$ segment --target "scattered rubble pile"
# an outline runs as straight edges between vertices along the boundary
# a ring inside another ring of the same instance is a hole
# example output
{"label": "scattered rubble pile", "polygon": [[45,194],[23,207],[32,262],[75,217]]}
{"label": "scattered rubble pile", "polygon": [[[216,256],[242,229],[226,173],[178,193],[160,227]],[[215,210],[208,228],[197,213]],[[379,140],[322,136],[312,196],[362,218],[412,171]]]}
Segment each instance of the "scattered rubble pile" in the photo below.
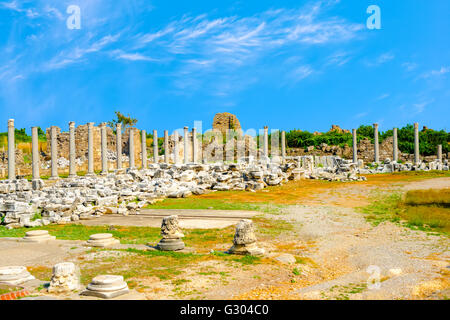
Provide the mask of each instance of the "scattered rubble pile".
{"label": "scattered rubble pile", "polygon": [[91,177],[79,176],[75,178],[60,179],[52,184],[38,180],[30,182],[25,179],[9,180],[0,180],[0,222],[8,228],[29,227],[36,227],[53,223],[65,223],[82,219],[91,219],[107,213],[127,214],[138,214],[141,208],[167,197],[172,198],[188,197],[193,194],[197,195],[214,191],[240,190],[255,191],[271,186],[279,185],[292,179],[304,178],[349,181],[365,180],[356,175],[357,166],[349,161],[334,157],[324,157],[325,166],[315,168],[313,156],[288,158],[284,163],[266,159],[255,161],[249,157],[241,159],[236,163],[201,164],[197,163],[183,164],[150,164],[147,170],[128,170]]}
{"label": "scattered rubble pile", "polygon": [[435,160],[431,162],[426,163],[422,162],[416,165],[411,162],[400,163],[395,161],[391,161],[391,159],[387,158],[382,162],[378,163],[370,163],[369,165],[363,166],[362,161],[359,161],[359,169],[356,171],[361,174],[380,173],[387,173],[403,171],[419,171],[440,170],[449,171],[449,160],[446,159],[442,162]]}

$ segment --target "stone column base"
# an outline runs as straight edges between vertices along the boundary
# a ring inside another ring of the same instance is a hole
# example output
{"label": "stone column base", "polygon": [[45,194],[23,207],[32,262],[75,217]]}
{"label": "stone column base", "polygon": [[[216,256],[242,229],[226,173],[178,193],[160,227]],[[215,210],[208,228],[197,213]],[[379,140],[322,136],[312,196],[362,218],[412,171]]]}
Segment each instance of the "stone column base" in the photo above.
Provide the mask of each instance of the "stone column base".
{"label": "stone column base", "polygon": [[164,239],[164,238],[160,240],[156,247],[158,250],[165,251],[174,251],[181,250],[185,248],[185,246],[184,242],[180,239]]}
{"label": "stone column base", "polygon": [[256,242],[251,244],[233,244],[233,246],[229,249],[227,253],[231,254],[244,255],[250,255],[254,256],[263,255],[265,252],[265,250],[256,246]]}

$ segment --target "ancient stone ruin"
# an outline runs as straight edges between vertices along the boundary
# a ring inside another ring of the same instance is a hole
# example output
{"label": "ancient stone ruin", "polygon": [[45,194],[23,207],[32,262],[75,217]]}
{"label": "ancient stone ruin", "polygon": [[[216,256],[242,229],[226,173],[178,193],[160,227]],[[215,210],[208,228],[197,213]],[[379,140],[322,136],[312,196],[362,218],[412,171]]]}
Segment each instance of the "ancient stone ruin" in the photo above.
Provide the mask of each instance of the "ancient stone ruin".
{"label": "ancient stone ruin", "polygon": [[115,275],[101,275],[92,279],[91,283],[89,283],[86,289],[80,295],[92,296],[107,299],[113,298],[122,295],[129,293],[128,284],[124,281],[123,276]]}
{"label": "ancient stone ruin", "polygon": [[35,279],[35,277],[30,274],[26,268],[27,267],[21,266],[8,266],[4,267],[0,267],[0,284],[15,285],[19,285],[24,283]]}
{"label": "ancient stone ruin", "polygon": [[79,272],[76,267],[74,263],[68,262],[62,262],[64,263],[59,263],[53,266],[52,271],[52,277],[48,288],[48,292],[53,293],[66,293],[71,291],[78,290],[80,287]]}
{"label": "ancient stone ruin", "polygon": [[231,254],[246,255],[261,255],[265,253],[264,249],[257,247],[256,242],[257,241],[256,236],[254,232],[254,227],[252,221],[248,219],[243,219],[237,224],[235,233],[233,241],[233,246],[227,252]]}
{"label": "ancient stone ruin", "polygon": [[224,135],[226,134],[227,130],[233,130],[238,131],[242,130],[240,123],[236,116],[230,113],[226,112],[222,113],[217,113],[214,117],[212,126],[213,130],[216,130],[220,132]]}
{"label": "ancient stone ruin", "polygon": [[184,249],[185,245],[182,239],[184,236],[179,226],[179,221],[177,215],[171,215],[163,218],[161,228],[161,234],[162,238],[157,245],[157,249],[164,251],[175,251]]}
{"label": "ancient stone ruin", "polygon": [[115,245],[120,243],[119,240],[115,239],[112,234],[108,233],[102,233],[98,234],[95,234],[91,235],[89,240],[85,243],[86,246],[97,247],[107,247]]}

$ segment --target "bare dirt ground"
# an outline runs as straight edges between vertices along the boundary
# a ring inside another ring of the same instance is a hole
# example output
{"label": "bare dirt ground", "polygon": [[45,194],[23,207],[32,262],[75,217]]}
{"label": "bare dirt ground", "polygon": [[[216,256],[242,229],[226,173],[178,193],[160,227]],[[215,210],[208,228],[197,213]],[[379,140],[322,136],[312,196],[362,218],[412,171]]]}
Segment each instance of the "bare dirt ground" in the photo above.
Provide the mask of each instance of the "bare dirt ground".
{"label": "bare dirt ground", "polygon": [[[376,226],[366,221],[364,215],[356,209],[369,203],[369,194],[380,191],[443,188],[450,188],[450,178],[437,178],[418,181],[378,181],[376,177],[373,182],[332,184],[335,188],[310,188],[300,204],[286,206],[277,214],[265,214],[261,217],[287,223],[292,227],[290,231],[274,234],[259,234],[259,244],[269,253],[257,263],[242,264],[233,261],[203,260],[189,264],[174,278],[166,280],[153,276],[128,279],[139,284],[133,291],[133,298],[140,299],[448,299],[450,295],[450,257],[448,237],[409,229],[390,222],[384,222]],[[14,241],[0,241],[0,248],[6,264],[26,265],[34,270],[45,268],[47,275],[54,262],[71,261],[88,266],[92,264],[101,264],[131,253],[108,251],[93,252],[82,245],[82,241],[67,241],[59,240],[45,247],[34,244],[19,244]],[[231,243],[222,243],[209,248],[220,252],[228,249]],[[296,257],[296,263],[276,260],[281,256]],[[217,211],[211,209],[211,214],[218,215]],[[75,300],[81,297],[71,296]]]}
{"label": "bare dirt ground", "polygon": [[[450,178],[436,178],[427,180],[392,184],[367,188],[363,185],[352,185],[335,191],[331,190],[304,201],[305,205],[288,207],[278,218],[294,222],[297,228],[298,243],[309,241],[314,243],[314,248],[301,252],[315,262],[314,267],[305,266],[300,276],[296,277],[295,283],[281,282],[276,285],[265,288],[251,290],[236,297],[242,299],[262,298],[279,299],[419,299],[448,298],[450,294],[450,263],[449,240],[444,236],[430,235],[421,231],[414,231],[389,222],[385,222],[375,226],[367,222],[361,213],[355,211],[355,206],[365,203],[369,190],[419,189],[446,188],[450,187]],[[379,287],[372,287],[373,281],[368,283],[369,277],[376,278],[379,271]]]}

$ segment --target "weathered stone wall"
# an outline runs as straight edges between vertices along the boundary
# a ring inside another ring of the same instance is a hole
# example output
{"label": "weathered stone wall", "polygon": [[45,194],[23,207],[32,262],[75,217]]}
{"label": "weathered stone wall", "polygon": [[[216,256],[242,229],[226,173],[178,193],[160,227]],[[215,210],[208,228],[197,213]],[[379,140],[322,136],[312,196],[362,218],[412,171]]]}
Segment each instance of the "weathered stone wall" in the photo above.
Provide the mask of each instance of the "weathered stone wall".
{"label": "weathered stone wall", "polygon": [[231,129],[238,131],[236,130],[242,130],[241,127],[240,123],[236,116],[230,113],[226,112],[222,113],[217,113],[214,117],[212,126],[213,130],[221,131],[223,133],[221,134],[226,134],[226,130]]}
{"label": "weathered stone wall", "polygon": [[[88,152],[88,124],[80,125],[75,128],[75,135],[76,157],[87,160]],[[63,157],[68,159],[69,151],[69,132],[61,132],[61,128],[57,127],[57,147],[58,157]],[[101,163],[101,130],[99,126],[93,126],[93,139],[94,161],[96,165]],[[110,127],[107,127],[107,150],[114,152],[116,152],[116,135]],[[135,158],[140,164],[141,142],[140,130],[135,129],[134,143],[135,154]],[[129,127],[122,134],[122,152],[127,155],[129,154]],[[47,145],[46,153],[49,157],[51,146],[50,128],[47,128],[46,132],[48,144]]]}

